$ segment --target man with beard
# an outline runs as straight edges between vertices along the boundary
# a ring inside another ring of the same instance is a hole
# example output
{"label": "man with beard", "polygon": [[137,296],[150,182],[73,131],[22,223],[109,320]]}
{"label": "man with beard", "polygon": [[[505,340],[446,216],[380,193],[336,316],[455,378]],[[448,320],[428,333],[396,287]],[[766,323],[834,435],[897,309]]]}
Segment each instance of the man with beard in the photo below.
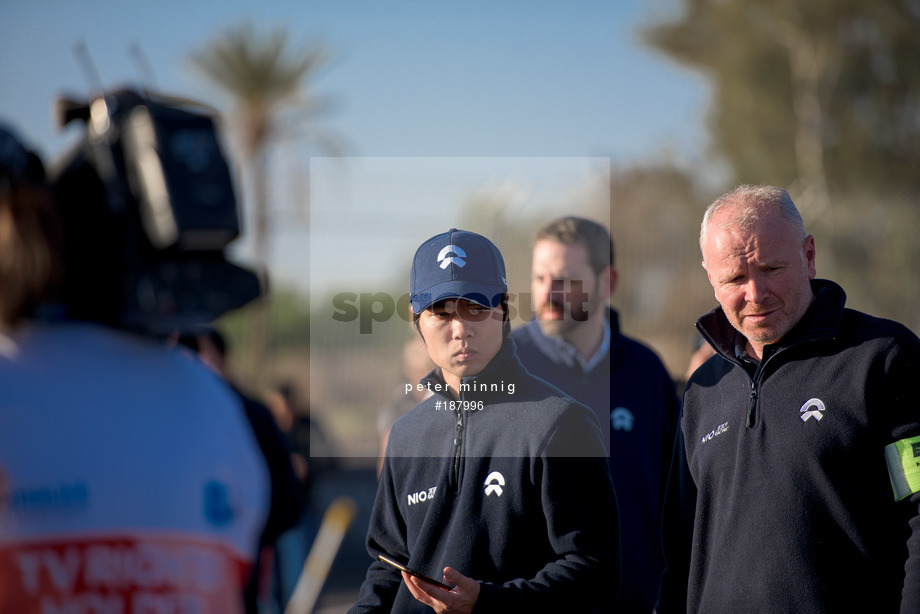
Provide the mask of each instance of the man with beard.
{"label": "man with beard", "polygon": [[522,362],[531,373],[545,379],[594,410],[607,437],[610,468],[620,508],[623,573],[622,586],[614,604],[614,611],[649,614],[655,606],[663,563],[660,544],[660,513],[678,417],[675,385],[654,351],[621,333],[617,312],[607,305],[618,281],[612,240],[607,230],[595,221],[571,216],[553,220],[535,234],[532,268],[532,292],[536,318],[512,333]]}

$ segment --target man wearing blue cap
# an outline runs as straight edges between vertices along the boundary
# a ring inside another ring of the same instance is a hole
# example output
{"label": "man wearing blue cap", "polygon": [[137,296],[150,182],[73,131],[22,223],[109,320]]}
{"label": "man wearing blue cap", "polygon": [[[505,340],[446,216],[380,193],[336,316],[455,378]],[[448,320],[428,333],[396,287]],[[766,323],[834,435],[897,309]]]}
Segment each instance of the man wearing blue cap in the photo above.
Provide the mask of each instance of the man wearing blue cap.
{"label": "man wearing blue cap", "polygon": [[494,244],[479,234],[454,229],[429,239],[418,248],[411,267],[410,294],[414,322],[436,367],[419,383],[435,393],[397,421],[392,428],[367,537],[371,557],[386,556],[430,578],[441,579],[450,591],[377,560],[371,564],[352,614],[372,612],[487,612],[588,612],[609,602],[616,593],[620,579],[618,513],[600,428],[592,411],[523,369],[510,336],[507,287],[503,258]]}

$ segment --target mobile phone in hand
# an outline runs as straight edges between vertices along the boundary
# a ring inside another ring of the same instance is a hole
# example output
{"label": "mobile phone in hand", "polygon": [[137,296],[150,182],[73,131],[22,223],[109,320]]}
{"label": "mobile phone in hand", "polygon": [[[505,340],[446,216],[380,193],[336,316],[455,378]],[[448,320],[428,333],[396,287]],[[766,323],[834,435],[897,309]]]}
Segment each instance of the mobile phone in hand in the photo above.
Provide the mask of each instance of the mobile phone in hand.
{"label": "mobile phone in hand", "polygon": [[449,591],[452,588],[446,585],[402,564],[383,554],[379,554],[378,557],[379,560],[407,573],[435,586],[443,590]]}

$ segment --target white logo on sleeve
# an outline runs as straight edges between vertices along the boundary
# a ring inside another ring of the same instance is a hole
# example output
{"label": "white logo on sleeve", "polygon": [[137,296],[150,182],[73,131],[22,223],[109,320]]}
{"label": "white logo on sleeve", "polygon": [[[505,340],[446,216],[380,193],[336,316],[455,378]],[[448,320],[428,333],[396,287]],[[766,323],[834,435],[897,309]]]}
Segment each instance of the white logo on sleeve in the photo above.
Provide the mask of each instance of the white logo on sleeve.
{"label": "white logo on sleeve", "polygon": [[614,430],[630,431],[633,429],[634,421],[634,416],[626,407],[616,407],[610,414],[611,424]]}
{"label": "white logo on sleeve", "polygon": [[[439,268],[446,269],[450,264],[454,264],[457,266],[462,268],[467,263],[462,259],[467,257],[464,251],[459,247],[452,245],[448,245],[442,249],[438,256],[437,261],[441,263]],[[454,254],[450,256],[449,254]]]}
{"label": "white logo on sleeve", "polygon": [[505,480],[501,473],[497,471],[495,471],[489,474],[484,484],[486,486],[485,491],[486,496],[490,495],[494,492],[497,496],[501,496],[503,491],[501,487],[505,485]]}
{"label": "white logo on sleeve", "polygon": [[800,408],[801,418],[805,423],[810,418],[814,417],[819,422],[823,417],[823,413],[826,409],[825,404],[819,398],[811,398]]}

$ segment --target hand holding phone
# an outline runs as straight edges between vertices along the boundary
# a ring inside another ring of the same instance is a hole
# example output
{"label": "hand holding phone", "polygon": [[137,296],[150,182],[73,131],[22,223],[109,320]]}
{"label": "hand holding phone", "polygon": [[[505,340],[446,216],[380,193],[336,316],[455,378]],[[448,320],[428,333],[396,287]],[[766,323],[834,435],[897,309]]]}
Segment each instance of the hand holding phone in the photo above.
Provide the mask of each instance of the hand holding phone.
{"label": "hand holding phone", "polygon": [[450,591],[452,588],[423,574],[404,565],[383,554],[379,554],[378,559],[398,569],[429,583],[434,585],[439,588],[446,591]]}

